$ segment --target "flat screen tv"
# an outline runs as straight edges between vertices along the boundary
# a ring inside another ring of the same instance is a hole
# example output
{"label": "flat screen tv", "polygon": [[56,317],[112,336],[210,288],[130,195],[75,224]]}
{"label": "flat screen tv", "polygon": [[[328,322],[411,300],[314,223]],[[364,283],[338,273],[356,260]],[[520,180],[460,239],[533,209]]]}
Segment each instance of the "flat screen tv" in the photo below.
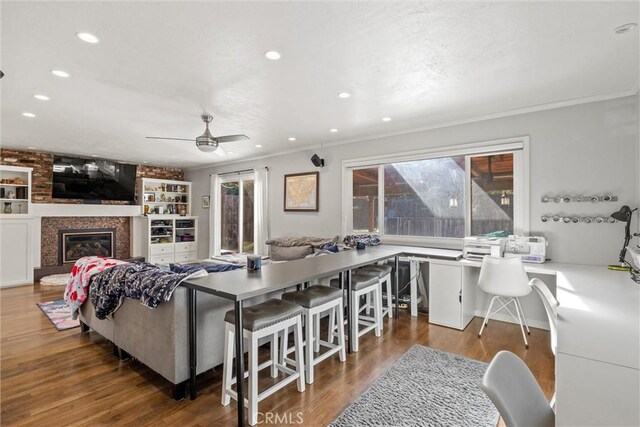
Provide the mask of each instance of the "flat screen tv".
{"label": "flat screen tv", "polygon": [[126,164],[100,159],[88,159],[65,156],[55,156],[53,168],[53,183],[52,198],[96,200],[108,200],[134,202],[135,195],[136,165]]}

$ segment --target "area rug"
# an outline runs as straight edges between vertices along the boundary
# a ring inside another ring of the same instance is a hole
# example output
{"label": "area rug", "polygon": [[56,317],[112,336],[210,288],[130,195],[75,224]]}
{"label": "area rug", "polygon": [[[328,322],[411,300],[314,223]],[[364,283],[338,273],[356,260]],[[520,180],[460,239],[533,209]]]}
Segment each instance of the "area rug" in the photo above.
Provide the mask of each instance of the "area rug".
{"label": "area rug", "polygon": [[486,363],[419,345],[415,345],[338,417],[330,425],[335,427],[352,426],[480,426],[494,427],[498,419],[498,412],[492,403],[479,386],[482,377],[487,367]]}
{"label": "area rug", "polygon": [[59,300],[37,303],[37,305],[43,312],[58,331],[62,331],[74,328],[79,327],[79,319],[71,319],[71,312],[64,299],[59,299]]}
{"label": "area rug", "polygon": [[70,276],[69,272],[64,274],[59,274],[46,276],[41,278],[39,282],[41,286],[65,286],[68,282]]}

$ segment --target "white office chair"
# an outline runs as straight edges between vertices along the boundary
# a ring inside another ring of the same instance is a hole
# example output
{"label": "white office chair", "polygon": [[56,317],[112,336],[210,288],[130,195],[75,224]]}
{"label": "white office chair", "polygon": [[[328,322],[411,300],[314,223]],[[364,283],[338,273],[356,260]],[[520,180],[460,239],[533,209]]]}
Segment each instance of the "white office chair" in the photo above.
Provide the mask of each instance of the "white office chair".
{"label": "white office chair", "polygon": [[[540,297],[543,303],[548,318],[550,330],[551,346],[552,353],[556,356],[557,338],[557,311],[559,303],[542,280],[536,278],[531,280],[530,284]],[[555,407],[555,392],[550,403],[552,407]]]}
{"label": "white office chair", "polygon": [[[485,292],[494,296],[492,299],[478,336],[480,338],[484,328],[488,323],[489,319],[500,310],[505,309],[520,325],[526,348],[529,347],[524,328],[530,336],[530,333],[528,325],[518,298],[526,296],[530,294],[532,290],[520,258],[497,258],[486,256],[483,259],[478,281],[478,286]],[[493,306],[497,299],[499,307],[492,311]],[[512,304],[515,309],[515,316],[510,308],[508,304]]]}
{"label": "white office chair", "polygon": [[534,377],[524,362],[511,352],[501,350],[493,359],[485,372],[480,386],[486,393],[498,410],[507,427],[553,427],[555,423],[555,414]]}

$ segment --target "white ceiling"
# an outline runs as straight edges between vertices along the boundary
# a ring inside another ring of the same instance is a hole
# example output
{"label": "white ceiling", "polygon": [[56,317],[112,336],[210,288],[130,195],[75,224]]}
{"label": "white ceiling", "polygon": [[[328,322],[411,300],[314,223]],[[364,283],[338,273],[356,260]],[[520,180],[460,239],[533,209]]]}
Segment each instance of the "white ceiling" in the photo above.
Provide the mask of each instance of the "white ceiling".
{"label": "white ceiling", "polygon": [[[189,167],[263,155],[321,143],[354,140],[539,105],[637,90],[639,69],[639,31],[617,36],[612,30],[619,25],[639,21],[639,2],[547,2],[514,3],[426,2],[204,2],[1,2],[2,81],[1,142],[3,146],[98,156],[120,160]],[[213,135],[246,133],[252,140],[224,145],[236,154],[224,158],[199,152],[192,142],[148,141],[145,136],[197,137],[204,130],[199,115],[205,111],[214,115]],[[101,42],[91,46],[74,36],[81,30],[97,35]],[[50,69],[68,70],[72,78],[62,79],[50,75]],[[283,56],[278,62],[265,59],[265,51],[278,50]],[[47,94],[52,100],[44,102],[33,99],[35,93]],[[350,99],[338,99],[338,92],[350,91]],[[22,117],[24,111],[35,113],[37,118]],[[383,124],[383,116],[394,118]]]}

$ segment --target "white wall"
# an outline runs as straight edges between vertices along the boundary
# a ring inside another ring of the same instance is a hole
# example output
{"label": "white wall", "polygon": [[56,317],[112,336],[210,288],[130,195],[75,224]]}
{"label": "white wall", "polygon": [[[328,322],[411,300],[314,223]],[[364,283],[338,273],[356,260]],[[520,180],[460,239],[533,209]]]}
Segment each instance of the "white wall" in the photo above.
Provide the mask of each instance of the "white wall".
{"label": "white wall", "polygon": [[[555,262],[590,263],[604,265],[616,261],[623,240],[623,227],[619,224],[580,224],[542,223],[540,217],[544,214],[610,215],[624,203],[636,208],[640,197],[638,143],[638,95],[628,97],[530,113],[326,148],[324,154],[326,166],[320,170],[320,211],[316,213],[283,213],[283,174],[317,170],[308,159],[317,149],[206,169],[186,171],[186,179],[193,182],[194,214],[200,216],[199,257],[208,256],[208,211],[200,207],[200,197],[209,193],[210,174],[249,168],[270,167],[270,229],[272,237],[287,235],[316,235],[329,236],[341,233],[341,160],[373,155],[395,153],[424,148],[439,147],[520,136],[530,136],[530,229],[532,234],[543,233],[549,240],[549,254]],[[620,203],[576,204],[564,205],[544,204],[539,200],[543,194],[612,194],[620,196]]]}

